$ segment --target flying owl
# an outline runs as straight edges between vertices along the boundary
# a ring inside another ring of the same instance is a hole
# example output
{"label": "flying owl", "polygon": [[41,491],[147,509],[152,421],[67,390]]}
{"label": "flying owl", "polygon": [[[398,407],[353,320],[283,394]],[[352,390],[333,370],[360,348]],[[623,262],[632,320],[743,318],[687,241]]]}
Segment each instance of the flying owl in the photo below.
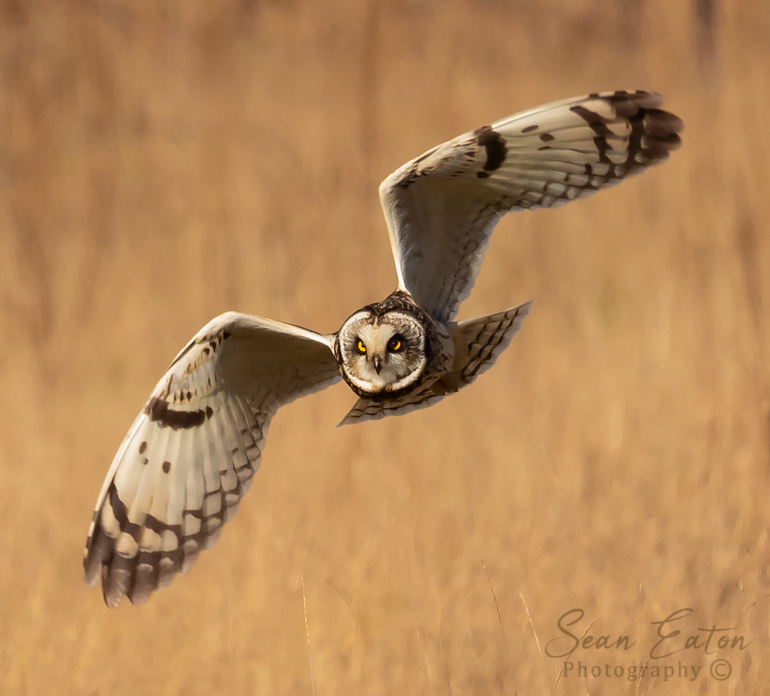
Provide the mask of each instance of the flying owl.
{"label": "flying owl", "polygon": [[355,423],[424,408],[466,386],[491,367],[519,329],[531,303],[479,318],[454,322],[457,310],[472,288],[494,225],[509,211],[555,207],[589,195],[664,160],[680,143],[681,119],[659,108],[662,98],[654,93],[617,91],[555,102],[484,126],[425,152],[387,177],[379,188],[398,276],[398,288],[385,299],[357,310],[331,336],[261,317],[230,312],[213,319],[179,353],[127,433],[109,469],[94,510],[84,554],[85,581],[93,585],[101,573],[105,603],[114,608],[125,594],[135,605],[194,565],[200,551],[214,545],[225,522],[231,519],[258,468],[270,420],[279,407],[343,379],[359,398],[341,423]]}

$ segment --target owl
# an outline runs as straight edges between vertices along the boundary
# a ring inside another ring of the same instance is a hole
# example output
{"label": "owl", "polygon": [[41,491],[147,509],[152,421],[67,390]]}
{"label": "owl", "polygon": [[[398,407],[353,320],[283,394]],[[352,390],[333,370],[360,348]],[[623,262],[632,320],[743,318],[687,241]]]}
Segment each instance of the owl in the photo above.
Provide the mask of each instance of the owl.
{"label": "owl", "polygon": [[398,276],[398,288],[386,298],[357,310],[331,335],[251,315],[230,312],[213,319],[181,350],[157,385],[117,451],[97,500],[84,552],[85,581],[93,585],[101,574],[104,601],[112,608],[125,596],[136,605],[192,567],[200,551],[214,545],[224,524],[233,517],[259,466],[270,421],[280,406],[344,380],[358,399],[340,424],[357,423],[427,407],[466,386],[491,367],[512,340],[530,310],[530,302],[480,318],[456,322],[454,316],[472,288],[493,228],[506,212],[559,206],[590,195],[664,160],[680,143],[681,119],[660,109],[661,97],[654,93],[617,91],[556,102],[483,126],[425,152],[387,177],[379,188]]}

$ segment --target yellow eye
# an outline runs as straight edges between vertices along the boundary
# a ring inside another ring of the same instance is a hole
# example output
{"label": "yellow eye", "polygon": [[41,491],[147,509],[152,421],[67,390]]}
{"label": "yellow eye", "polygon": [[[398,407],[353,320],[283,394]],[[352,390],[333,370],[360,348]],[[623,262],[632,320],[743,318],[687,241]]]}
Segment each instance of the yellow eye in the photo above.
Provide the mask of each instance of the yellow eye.
{"label": "yellow eye", "polygon": [[398,334],[397,336],[392,337],[388,343],[388,349],[392,352],[397,352],[401,350],[403,346],[401,338]]}
{"label": "yellow eye", "polygon": [[362,354],[366,353],[366,347],[360,339],[357,344],[357,350]]}

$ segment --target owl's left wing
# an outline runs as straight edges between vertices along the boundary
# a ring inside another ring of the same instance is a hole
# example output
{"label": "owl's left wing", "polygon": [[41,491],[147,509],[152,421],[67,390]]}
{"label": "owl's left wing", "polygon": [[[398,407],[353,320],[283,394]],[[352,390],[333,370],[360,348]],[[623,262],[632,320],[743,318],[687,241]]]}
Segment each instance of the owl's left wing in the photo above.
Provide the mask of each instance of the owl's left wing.
{"label": "owl's left wing", "polygon": [[110,467],[94,511],[84,553],[85,581],[93,585],[101,572],[104,601],[112,608],[126,595],[133,604],[145,602],[152,591],[168,585],[176,573],[189,571],[201,550],[214,545],[223,524],[233,516],[259,465],[270,420],[279,407],[297,398],[322,389],[341,379],[329,338],[295,326],[243,314],[226,313],[206,325],[177,356],[127,433]]}
{"label": "owl's left wing", "polygon": [[443,323],[452,319],[475,282],[491,232],[498,221],[508,211],[555,207],[594,193],[665,159],[680,144],[681,119],[659,108],[663,98],[650,92],[620,92],[596,94],[549,104],[507,118],[465,134],[432,149],[401,167],[380,184],[380,198],[389,229],[400,285],[433,317]]}

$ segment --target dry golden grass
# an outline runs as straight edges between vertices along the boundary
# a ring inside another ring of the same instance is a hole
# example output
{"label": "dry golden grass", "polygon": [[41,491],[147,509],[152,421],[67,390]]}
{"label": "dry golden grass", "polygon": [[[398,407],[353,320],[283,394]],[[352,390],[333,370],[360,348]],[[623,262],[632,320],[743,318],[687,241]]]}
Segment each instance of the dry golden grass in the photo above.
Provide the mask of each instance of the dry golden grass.
{"label": "dry golden grass", "polygon": [[[585,0],[322,2],[308,0],[197,2],[6,0],[0,2],[0,563],[0,694],[236,694],[769,694],[770,348],[770,242],[764,222],[769,219],[770,10],[765,0],[716,3],[713,37],[695,23],[695,2]],[[396,283],[375,187],[391,170],[435,143],[508,113],[582,92],[627,87],[659,90],[686,123],[685,146],[666,165],[573,207],[507,217],[495,233],[479,283],[462,314],[488,313],[534,297],[534,311],[496,368],[473,386],[428,411],[335,430],[353,397],[343,384],[283,409],[273,424],[262,470],[234,522],[192,571],[140,608],[105,609],[99,591],[82,585],[80,559],[92,505],[122,435],[176,350],[214,314],[233,308],[332,332],[354,308],[385,296]],[[702,665],[697,681],[560,676],[564,661],[544,654],[560,616],[576,606],[586,611],[576,630],[639,639],[629,651],[580,649],[571,658],[587,665]],[[746,650],[685,651],[665,660],[650,660],[656,621],[685,606],[694,609],[682,632],[717,625],[753,641]],[[730,660],[733,676],[720,683],[706,674],[715,658]]]}

